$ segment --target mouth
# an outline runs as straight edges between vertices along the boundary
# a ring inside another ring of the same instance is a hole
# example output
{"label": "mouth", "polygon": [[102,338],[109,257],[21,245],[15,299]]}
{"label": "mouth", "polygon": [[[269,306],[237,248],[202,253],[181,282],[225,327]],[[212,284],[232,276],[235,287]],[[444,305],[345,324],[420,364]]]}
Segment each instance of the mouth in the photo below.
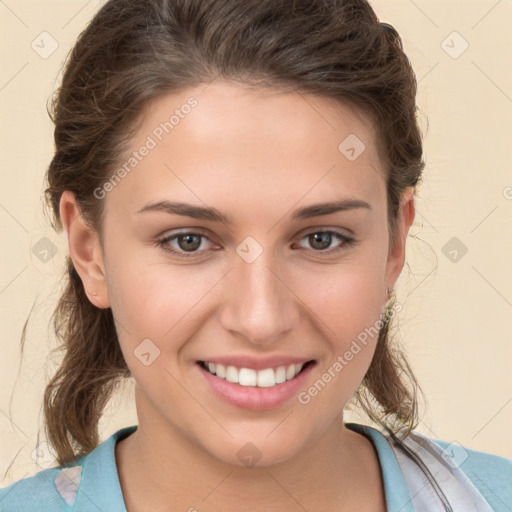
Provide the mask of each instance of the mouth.
{"label": "mouth", "polygon": [[226,365],[205,361],[197,361],[197,363],[202,369],[218,379],[222,379],[230,383],[244,387],[263,388],[270,388],[279,387],[287,382],[294,380],[304,373],[315,364],[316,360],[310,360],[302,364],[292,364],[285,366],[270,367],[259,370],[243,367],[238,367],[231,365]]}
{"label": "mouth", "polygon": [[[221,401],[237,408],[255,411],[269,411],[283,406],[291,401],[310,380],[313,370],[316,365],[316,360],[311,360],[299,363],[291,363],[288,357],[287,365],[272,366],[256,368],[215,363],[208,361],[197,361],[195,365],[199,373],[200,380],[206,385],[206,389]],[[251,361],[243,362],[243,358],[238,358],[241,364],[257,366],[271,364],[270,361],[266,363]],[[285,361],[275,361],[280,364]]]}

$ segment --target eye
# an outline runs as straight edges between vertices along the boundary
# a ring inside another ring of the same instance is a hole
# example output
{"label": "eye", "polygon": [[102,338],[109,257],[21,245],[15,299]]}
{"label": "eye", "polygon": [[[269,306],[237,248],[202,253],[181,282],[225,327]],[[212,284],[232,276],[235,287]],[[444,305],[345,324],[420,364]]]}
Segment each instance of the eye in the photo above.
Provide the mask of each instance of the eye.
{"label": "eye", "polygon": [[[311,247],[317,252],[324,252],[328,254],[331,254],[347,248],[355,243],[355,239],[347,236],[337,231],[331,230],[323,230],[309,233],[301,240],[307,240]],[[338,246],[331,250],[328,250],[334,240],[341,242]]]}
{"label": "eye", "polygon": [[[172,253],[180,257],[191,257],[197,255],[197,253],[204,252],[197,249],[204,248],[203,240],[207,240],[211,242],[206,236],[200,233],[192,232],[181,232],[158,239],[158,245],[162,247],[163,249]],[[176,245],[172,246],[171,242],[175,242]]]}
{"label": "eye", "polygon": [[[206,235],[196,232],[180,232],[157,239],[157,244],[165,250],[179,257],[187,258],[196,256],[201,253],[206,251],[203,241],[207,241],[213,244]],[[355,244],[356,240],[337,231],[331,230],[320,230],[309,233],[300,240],[307,240],[316,253],[332,254],[347,248]],[[333,249],[329,250],[332,242],[338,240],[338,246]]]}

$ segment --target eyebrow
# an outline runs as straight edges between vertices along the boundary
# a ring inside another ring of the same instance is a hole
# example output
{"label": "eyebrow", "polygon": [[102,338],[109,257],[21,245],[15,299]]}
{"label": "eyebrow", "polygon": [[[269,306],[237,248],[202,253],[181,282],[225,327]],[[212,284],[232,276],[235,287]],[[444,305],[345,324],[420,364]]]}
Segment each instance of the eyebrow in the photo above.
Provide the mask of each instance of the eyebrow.
{"label": "eyebrow", "polygon": [[[164,200],[144,205],[136,214],[156,211],[185,216],[197,219],[219,222],[226,224],[233,224],[232,219],[214,208],[198,206],[180,202],[172,202]],[[363,208],[368,210],[372,209],[369,203],[356,198],[346,198],[341,200],[333,202],[315,204],[295,210],[292,216],[292,220],[299,220],[332,214],[341,211],[346,211]]]}

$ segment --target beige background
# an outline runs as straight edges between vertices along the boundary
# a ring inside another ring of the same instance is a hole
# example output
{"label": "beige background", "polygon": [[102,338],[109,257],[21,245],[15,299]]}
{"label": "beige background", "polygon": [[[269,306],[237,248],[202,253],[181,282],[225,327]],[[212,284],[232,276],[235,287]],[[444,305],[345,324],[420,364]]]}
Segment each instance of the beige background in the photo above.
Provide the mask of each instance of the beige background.
{"label": "beige background", "polygon": [[[397,295],[403,306],[400,335],[429,402],[419,430],[437,438],[512,458],[510,427],[512,423],[512,276],[510,260],[512,252],[512,181],[510,145],[512,134],[511,1],[380,0],[372,2],[380,19],[394,25],[401,35],[419,81],[418,96],[427,162],[424,183],[418,194],[417,216],[408,245],[407,264],[398,282]],[[41,424],[41,397],[47,377],[56,366],[47,359],[53,341],[49,334],[48,322],[57,293],[66,246],[64,234],[56,237],[42,213],[43,174],[53,154],[52,126],[45,110],[61,65],[75,39],[101,3],[96,0],[9,0],[0,3],[0,41],[3,55],[0,71],[1,144],[0,233],[1,237],[0,298],[2,329],[2,356],[0,360],[0,487],[51,465],[51,454],[46,453],[43,437],[39,455],[34,452]],[[101,425],[103,439],[121,427],[137,423],[130,384],[112,401]],[[58,246],[58,253],[44,264],[31,249],[45,236]],[[24,356],[20,355],[20,336],[23,323],[32,309]],[[52,38],[59,46],[51,55],[43,54],[52,50]],[[448,252],[458,246],[458,261]],[[468,249],[460,258],[462,244]],[[460,56],[466,40],[469,46]]]}

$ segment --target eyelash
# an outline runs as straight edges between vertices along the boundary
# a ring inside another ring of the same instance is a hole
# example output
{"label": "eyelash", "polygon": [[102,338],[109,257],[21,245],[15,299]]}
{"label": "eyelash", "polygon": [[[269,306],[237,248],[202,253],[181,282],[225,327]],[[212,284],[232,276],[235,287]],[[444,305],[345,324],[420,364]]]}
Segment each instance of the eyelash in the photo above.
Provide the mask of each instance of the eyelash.
{"label": "eyelash", "polygon": [[[323,255],[324,254],[332,255],[352,246],[356,243],[355,239],[347,236],[337,231],[331,230],[319,230],[317,231],[312,231],[304,235],[301,239],[302,240],[314,234],[330,234],[342,242],[342,245],[334,249],[326,250],[313,250],[313,252]],[[199,232],[187,231],[163,237],[157,240],[157,245],[164,250],[182,258],[192,258],[203,251],[195,251],[188,253],[179,251],[171,248],[167,245],[171,240],[176,239],[182,236],[191,235],[198,235],[204,239],[208,239],[208,237]]]}

